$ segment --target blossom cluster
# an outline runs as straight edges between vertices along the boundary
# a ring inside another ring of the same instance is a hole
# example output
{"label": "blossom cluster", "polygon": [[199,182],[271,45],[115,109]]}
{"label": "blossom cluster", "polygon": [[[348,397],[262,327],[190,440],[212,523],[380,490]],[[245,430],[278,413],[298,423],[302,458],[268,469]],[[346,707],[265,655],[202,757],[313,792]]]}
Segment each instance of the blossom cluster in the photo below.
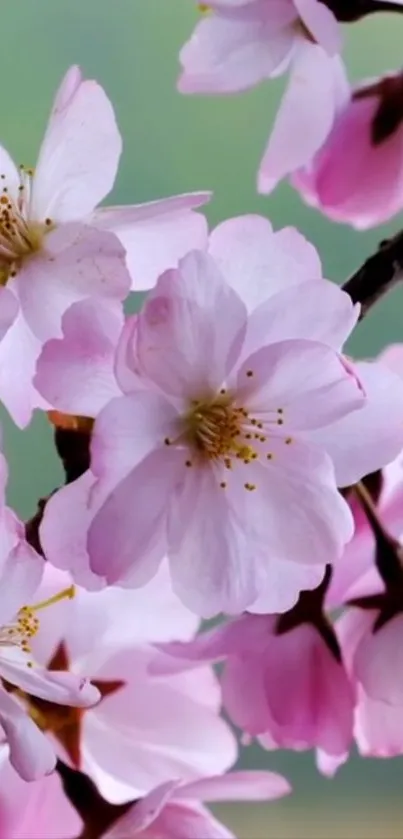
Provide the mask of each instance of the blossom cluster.
{"label": "blossom cluster", "polygon": [[[35,169],[15,165],[5,148],[0,148],[0,400],[22,432],[38,411],[54,426],[56,444],[65,468],[65,483],[40,503],[36,515],[24,524],[7,504],[7,452],[0,452],[0,833],[4,839],[70,839],[77,835],[182,839],[230,839],[232,835],[203,804],[220,800],[273,800],[291,792],[289,782],[278,773],[237,770],[240,742],[255,740],[265,749],[314,750],[319,771],[331,777],[347,759],[355,743],[362,756],[387,757],[403,753],[403,564],[403,344],[388,347],[378,359],[355,361],[344,347],[363,312],[348,292],[324,277],[317,249],[292,226],[275,231],[267,218],[253,214],[229,218],[210,230],[202,209],[211,196],[201,191],[133,206],[98,206],[113,187],[123,146],[113,108],[103,88],[74,66],[67,71],[55,98]],[[181,55],[183,92],[233,93],[290,67],[291,79],[260,171],[259,186],[265,192],[287,173],[306,198],[332,217],[363,226],[379,222],[401,207],[399,181],[401,121],[385,97],[397,107],[400,77],[377,82],[363,92],[349,94],[341,62],[339,26],[333,4],[311,0],[213,0]],[[131,293],[147,291],[139,312],[127,315]],[[372,145],[366,158],[361,147],[368,130]],[[201,620],[220,617],[211,629]]]}
{"label": "blossom cluster", "polygon": [[350,224],[361,230],[385,222],[403,209],[403,74],[401,69],[386,72],[382,77],[367,79],[351,87],[342,57],[343,39],[342,24],[352,24],[375,12],[403,12],[401,0],[266,0],[213,0],[198,7],[203,16],[180,54],[182,69],[178,84],[179,91],[188,94],[227,94],[246,90],[268,79],[289,73],[289,81],[259,168],[257,183],[259,193],[268,194],[287,176],[306,202],[333,220]]}

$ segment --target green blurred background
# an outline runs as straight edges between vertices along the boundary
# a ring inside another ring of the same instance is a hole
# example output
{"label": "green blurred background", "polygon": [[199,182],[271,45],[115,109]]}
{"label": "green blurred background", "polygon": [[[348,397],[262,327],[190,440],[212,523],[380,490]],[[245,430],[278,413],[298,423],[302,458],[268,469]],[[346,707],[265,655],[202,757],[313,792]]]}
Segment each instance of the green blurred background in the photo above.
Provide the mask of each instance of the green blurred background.
{"label": "green blurred background", "polygon": [[[255,191],[255,174],[285,81],[278,79],[244,95],[213,99],[180,96],[175,90],[178,50],[191,31],[198,14],[191,0],[1,0],[0,101],[0,140],[17,160],[33,166],[55,89],[68,66],[79,62],[87,76],[97,78],[106,89],[115,106],[124,141],[124,154],[116,187],[109,200],[115,203],[137,203],[190,190],[213,189],[215,198],[206,210],[211,225],[229,216],[253,211],[268,215],[275,227],[294,224],[314,242],[322,257],[326,277],[340,281],[347,277],[376,246],[378,241],[399,227],[399,221],[364,234],[328,222],[306,207],[286,183],[271,197],[259,197]],[[403,760],[382,761],[351,759],[332,782],[323,780],[314,769],[313,755],[271,754],[252,747],[245,751],[244,765],[280,769],[290,778],[296,790],[291,798],[266,806],[237,805],[217,809],[244,839],[267,836],[294,839],[328,837],[403,837],[403,823],[401,785]],[[39,416],[26,433],[17,432],[3,413],[5,444],[11,468],[9,500],[25,518],[35,510],[37,498],[53,490],[61,476],[52,447],[49,429]],[[400,65],[403,40],[403,17],[380,15],[345,30],[346,58],[352,77],[372,76]],[[358,355],[375,355],[386,342],[403,339],[403,296],[397,290],[359,328],[350,349]]]}

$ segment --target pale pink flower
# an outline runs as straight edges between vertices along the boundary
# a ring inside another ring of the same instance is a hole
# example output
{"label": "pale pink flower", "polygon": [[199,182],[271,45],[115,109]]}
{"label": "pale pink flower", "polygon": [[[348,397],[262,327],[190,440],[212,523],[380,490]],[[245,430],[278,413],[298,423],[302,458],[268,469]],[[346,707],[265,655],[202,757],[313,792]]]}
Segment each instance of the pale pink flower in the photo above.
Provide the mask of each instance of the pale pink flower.
{"label": "pale pink flower", "polygon": [[[112,589],[90,593],[77,589],[73,600],[60,602],[44,613],[40,629],[32,644],[36,658],[51,669],[62,666],[74,673],[76,678],[87,673],[102,696],[98,705],[73,719],[66,708],[64,716],[60,713],[54,728],[51,715],[44,718],[44,728],[61,758],[91,776],[104,796],[112,802],[126,801],[147,793],[156,785],[177,776],[189,781],[199,776],[224,772],[237,758],[237,743],[229,727],[220,717],[221,696],[219,684],[210,666],[206,666],[197,673],[183,673],[161,676],[148,673],[150,661],[156,659],[152,643],[193,637],[199,620],[182,605],[171,589],[168,569],[165,563],[154,579],[139,592]],[[71,580],[48,566],[41,594],[47,598]]]}
{"label": "pale pink flower", "polygon": [[94,704],[100,699],[97,689],[88,683],[86,678],[73,676],[66,673],[50,674],[31,657],[31,642],[39,628],[42,611],[49,603],[41,601],[31,605],[41,580],[44,566],[43,560],[25,541],[24,527],[9,508],[5,506],[4,495],[7,473],[4,457],[0,455],[0,665],[0,677],[10,685],[10,691],[0,686],[0,725],[4,740],[8,743],[11,764],[25,780],[31,780],[51,771],[55,763],[55,756],[51,745],[27,713],[24,707],[12,694],[16,688],[24,692],[53,703],[84,708]]}
{"label": "pale pink flower", "polygon": [[221,681],[224,706],[234,723],[249,736],[256,737],[263,746],[269,749],[293,749],[298,751],[313,748],[317,749],[319,767],[327,774],[332,774],[338,766],[346,760],[352,739],[354,694],[342,662],[336,650],[330,647],[317,627],[307,621],[285,631],[281,631],[278,615],[246,615],[202,634],[189,643],[175,643],[158,645],[165,653],[171,653],[172,659],[157,659],[153,666],[159,672],[174,672],[184,667],[192,668],[199,662],[225,660]]}
{"label": "pale pink flower", "polygon": [[380,628],[375,625],[379,615],[379,610],[351,608],[341,617],[336,626],[349,674],[356,693],[354,735],[360,753],[365,756],[384,758],[403,754],[403,686],[401,653],[403,642],[403,612],[398,613]]}
{"label": "pale pink flower", "polygon": [[334,220],[348,223],[359,229],[364,229],[378,225],[388,220],[403,208],[403,75],[399,73],[367,83],[352,91],[345,101],[327,138],[310,160],[306,159],[302,169],[293,176],[292,182],[306,201]]}
{"label": "pale pink flower", "polygon": [[22,780],[9,763],[5,761],[0,769],[0,839],[70,839],[79,835],[82,827],[82,822],[75,809],[64,795],[60,778],[55,771],[51,775],[29,783]]}
{"label": "pale pink flower", "polygon": [[127,839],[128,836],[140,839],[154,839],[158,836],[176,839],[235,839],[234,835],[220,822],[211,813],[201,802],[232,801],[263,801],[274,800],[288,794],[291,790],[287,780],[276,773],[260,771],[239,771],[216,776],[201,778],[190,783],[172,780],[155,788],[144,798],[133,805],[124,816],[119,819],[105,835],[105,839]]}
{"label": "pale pink flower", "polygon": [[176,263],[178,257],[192,246],[203,246],[206,234],[206,221],[191,210],[207,200],[207,194],[183,196],[140,206],[95,210],[96,206],[113,187],[122,145],[112,106],[103,89],[95,81],[84,81],[78,68],[73,66],[67,73],[56,95],[35,171],[24,167],[17,168],[4,148],[0,147],[0,285],[9,285],[2,293],[2,317],[0,337],[6,332],[0,346],[0,396],[19,426],[29,421],[33,407],[44,405],[32,387],[35,364],[43,342],[60,334],[61,314],[74,302],[89,296],[115,304],[125,298],[131,286],[127,263],[137,287],[152,285],[160,271]]}
{"label": "pale pink flower", "polygon": [[209,12],[198,23],[189,41],[181,50],[180,57],[182,72],[178,84],[179,90],[184,93],[210,93],[226,94],[244,90],[290,70],[290,83],[280,107],[272,133],[260,167],[258,182],[259,192],[269,192],[282,177],[307,162],[322,144],[331,128],[340,100],[344,95],[345,82],[343,66],[337,54],[342,47],[339,26],[333,13],[325,4],[316,0],[281,0],[274,2],[267,0],[213,0],[208,4]]}
{"label": "pale pink flower", "polygon": [[[41,529],[42,544],[51,562],[70,571],[81,585],[93,585],[95,572],[104,582],[138,586],[151,578],[165,550],[169,554],[175,590],[193,610],[204,615],[256,606],[256,611],[281,611],[294,603],[300,588],[313,588],[323,576],[323,556],[337,558],[350,535],[351,520],[345,504],[336,493],[329,453],[340,485],[351,483],[397,454],[403,444],[401,383],[393,374],[367,363],[358,368],[368,394],[365,400],[351,367],[336,354],[355,323],[357,312],[339,287],[320,279],[320,266],[314,250],[296,231],[285,230],[273,235],[269,223],[255,216],[221,224],[210,237],[209,250],[223,272],[226,283],[211,258],[195,253],[182,260],[180,271],[163,275],[141,314],[126,323],[116,355],[115,380],[111,373],[111,342],[100,320],[91,328],[91,307],[66,315],[65,338],[46,347],[38,368],[37,385],[58,409],[76,412],[85,405],[95,415],[118,384],[125,397],[113,399],[99,414],[93,435],[91,472],[50,498]],[[74,347],[74,318],[78,314],[87,339],[69,367],[69,347]],[[282,562],[301,563],[305,570],[291,575]],[[91,396],[91,355],[94,359],[94,388]]]}

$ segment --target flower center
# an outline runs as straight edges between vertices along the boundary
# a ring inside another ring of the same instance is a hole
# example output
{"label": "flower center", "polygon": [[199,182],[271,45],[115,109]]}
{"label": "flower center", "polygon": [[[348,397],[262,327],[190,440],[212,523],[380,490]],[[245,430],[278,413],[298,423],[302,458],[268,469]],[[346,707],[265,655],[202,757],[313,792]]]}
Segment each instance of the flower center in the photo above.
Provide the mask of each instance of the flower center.
{"label": "flower center", "polygon": [[[0,187],[0,285],[5,285],[9,278],[16,275],[23,260],[41,249],[44,236],[53,226],[52,219],[46,219],[44,223],[30,220],[29,215],[30,196],[33,171],[21,165],[20,170],[20,180],[17,197],[13,197],[7,186]],[[6,175],[0,174],[0,183],[5,181]]]}
{"label": "flower center", "polygon": [[235,456],[247,462],[257,457],[257,453],[247,440],[252,439],[252,434],[247,432],[250,421],[247,411],[242,407],[237,407],[232,398],[227,393],[223,392],[210,400],[195,401],[184,419],[185,429],[185,437],[190,445],[202,459],[215,460],[222,459],[226,465],[230,463],[231,457]]}
{"label": "flower center", "polygon": [[[39,629],[40,623],[36,613],[41,610],[57,602],[66,598],[72,598],[74,595],[74,585],[45,600],[30,606],[25,605],[19,611],[14,623],[0,627],[0,647],[19,647],[23,652],[28,654],[31,652],[30,641],[37,633]],[[27,666],[31,668],[33,664],[32,660],[27,660]]]}

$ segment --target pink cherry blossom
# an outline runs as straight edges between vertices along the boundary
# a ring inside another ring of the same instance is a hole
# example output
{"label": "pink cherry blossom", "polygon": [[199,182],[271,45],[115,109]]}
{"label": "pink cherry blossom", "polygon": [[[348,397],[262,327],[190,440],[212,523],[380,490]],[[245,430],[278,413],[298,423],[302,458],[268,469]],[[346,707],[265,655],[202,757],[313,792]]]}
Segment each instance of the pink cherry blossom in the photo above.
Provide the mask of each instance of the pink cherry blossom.
{"label": "pink cherry blossom", "polygon": [[[53,669],[61,661],[78,678],[87,674],[99,690],[102,698],[98,705],[77,717],[74,726],[70,717],[60,718],[58,728],[52,733],[52,719],[45,728],[59,756],[66,762],[81,769],[94,780],[103,796],[114,803],[130,800],[149,792],[154,786],[177,776],[189,781],[201,775],[224,772],[237,758],[237,744],[229,727],[220,717],[221,695],[219,685],[210,666],[205,666],[197,674],[182,673],[159,676],[148,673],[150,661],[156,659],[152,644],[177,638],[189,640],[193,635],[200,621],[180,603],[171,590],[168,568],[165,563],[154,579],[139,592],[112,589],[91,593],[77,588],[74,599],[61,601],[46,611],[32,646],[36,659]],[[47,598],[71,581],[68,577],[48,566],[40,594]]]}
{"label": "pink cherry blossom", "polygon": [[399,660],[402,643],[403,623],[403,615],[399,614],[377,631],[374,626],[379,614],[376,610],[357,609],[348,609],[338,622],[337,631],[351,679],[356,691],[356,699],[354,733],[358,748],[361,754],[365,756],[384,758],[403,754],[403,685]]}
{"label": "pink cherry blossom", "polygon": [[263,746],[271,749],[282,748],[299,750],[317,748],[319,767],[329,775],[347,758],[352,738],[354,695],[342,662],[314,625],[303,623],[282,632],[277,615],[252,615],[248,614],[203,634],[188,643],[163,644],[159,647],[172,655],[172,661],[157,660],[154,665],[157,670],[167,671],[180,669],[183,660],[185,667],[194,667],[196,662],[225,659],[225,665],[222,676],[223,704],[234,723],[244,732],[258,739]]}
{"label": "pink cherry blossom", "polygon": [[[335,560],[352,534],[348,507],[336,491],[331,460],[315,443],[315,431],[362,407],[366,400],[354,374],[338,353],[323,343],[298,338],[280,341],[275,324],[271,338],[269,317],[265,340],[244,359],[242,351],[248,325],[246,307],[218,271],[211,257],[195,252],[183,259],[179,270],[163,275],[135,325],[137,357],[143,379],[141,386],[111,401],[97,417],[92,440],[92,471],[97,481],[92,487],[90,478],[63,492],[68,506],[86,483],[92,499],[78,515],[89,523],[88,547],[91,570],[111,583],[143,585],[155,572],[164,550],[168,550],[175,591],[195,611],[206,616],[222,611],[238,611],[253,603],[264,591],[268,553],[277,561],[294,561],[309,565],[321,563],[324,555]],[[54,515],[59,503],[56,496],[50,502],[42,527],[43,546],[50,560],[67,568],[58,550],[65,536],[62,521],[71,520],[71,513]],[[330,317],[332,324],[341,316],[336,306]],[[320,281],[316,301],[326,284]],[[339,292],[342,308],[345,295]],[[223,329],[222,310],[227,318]]]}
{"label": "pink cherry blossom", "polygon": [[359,229],[366,229],[387,221],[403,208],[403,108],[402,103],[403,77],[400,73],[381,78],[377,81],[370,81],[354,90],[346,100],[327,138],[310,160],[306,159],[302,169],[293,176],[293,183],[308,203],[318,208],[333,220],[348,223]]}
{"label": "pink cherry blossom", "polygon": [[[332,489],[317,489],[332,480],[325,453],[330,451],[339,484],[351,483],[394,457],[403,445],[400,417],[403,406],[402,384],[394,374],[374,363],[363,364],[358,370],[365,382],[366,399],[361,392],[354,370],[336,355],[354,325],[358,314],[347,295],[320,277],[320,264],[313,247],[291,228],[274,234],[267,220],[252,216],[224,222],[209,237],[210,258],[196,253],[183,260],[180,271],[164,275],[139,316],[127,321],[118,346],[113,377],[112,346],[116,338],[117,321],[111,333],[101,317],[92,319],[92,304],[78,305],[64,319],[64,337],[47,345],[38,366],[36,385],[58,410],[98,414],[93,437],[91,472],[54,495],[48,503],[41,531],[42,544],[51,563],[70,571],[81,585],[93,587],[103,582],[139,586],[152,577],[165,550],[169,554],[175,590],[197,613],[208,615],[221,610],[283,611],[295,604],[300,588],[315,587],[323,575],[330,538],[332,558],[338,557],[351,532],[345,505]],[[241,445],[257,447],[248,453],[266,456],[237,458],[232,449],[201,464],[194,452],[192,400],[205,399],[206,387],[214,410],[227,411],[228,394],[237,394],[236,399],[254,421]],[[345,412],[339,397],[332,415],[329,401],[313,404],[313,382],[308,384],[307,402],[302,387],[315,353],[325,353],[338,380],[331,387],[346,387],[354,402]],[[325,517],[319,529],[317,517],[308,538],[302,538],[299,527],[302,504],[299,496],[293,530],[288,527],[290,497],[279,493],[279,475],[293,495],[300,480],[305,484],[302,496],[308,505],[304,526],[312,515]],[[294,406],[288,420],[279,401],[277,375],[286,380],[293,393],[280,395]],[[69,361],[78,328],[86,335]],[[306,469],[316,469],[317,478],[306,483]],[[105,402],[118,387],[126,396]],[[256,393],[257,375],[269,377]],[[205,355],[206,345],[214,352],[214,366]],[[222,330],[221,311],[227,312],[227,330]],[[271,496],[271,475],[276,477],[276,490]],[[278,471],[279,456],[288,472]],[[138,484],[141,500],[133,506]],[[333,522],[338,538],[330,535]],[[91,368],[94,372],[94,385],[91,391]],[[287,510],[287,528],[281,510]],[[386,398],[392,410],[385,412]],[[335,514],[344,524],[336,525]]]}
{"label": "pink cherry blossom", "polygon": [[[325,140],[331,128],[340,102],[345,96],[345,79],[344,70],[338,55],[341,45],[339,26],[332,12],[325,4],[316,0],[280,0],[276,3],[260,0],[213,0],[209,5],[209,13],[199,21],[189,41],[181,50],[180,57],[182,72],[178,84],[179,90],[184,93],[210,93],[226,94],[244,90],[290,70],[290,82],[279,110],[272,134],[262,160],[258,178],[258,191],[269,192],[282,177],[309,161]],[[303,124],[303,130],[294,130]]]}
{"label": "pink cherry blossom", "polygon": [[172,780],[155,788],[144,798],[132,806],[124,816],[119,819],[105,835],[105,839],[126,839],[128,835],[142,839],[153,839],[157,836],[169,837],[169,839],[184,839],[190,836],[194,839],[235,839],[234,835],[209,812],[202,802],[207,801],[273,800],[288,794],[290,790],[289,783],[281,776],[272,772],[245,771],[229,773],[225,775],[202,778],[190,783]]}
{"label": "pink cherry blossom", "polygon": [[82,827],[82,823],[76,811],[64,795],[60,778],[55,773],[30,783],[24,782],[14,770],[9,763],[5,761],[0,768],[0,839],[49,839],[70,839],[74,836],[78,836]]}
{"label": "pink cherry blossom", "polygon": [[132,285],[126,262],[137,288],[152,285],[160,271],[176,263],[178,257],[190,247],[204,245],[207,222],[192,210],[207,200],[207,193],[182,196],[139,206],[95,210],[96,206],[113,187],[122,145],[112,106],[104,91],[96,82],[83,80],[79,69],[73,66],[67,73],[56,95],[35,171],[24,167],[17,168],[4,148],[0,148],[0,171],[2,186],[0,197],[0,285],[8,287],[1,290],[2,312],[0,355],[0,397],[18,424],[23,426],[29,421],[33,407],[45,405],[32,388],[35,364],[43,342],[60,334],[60,324],[63,313],[73,302],[90,296],[99,301],[117,302],[125,298]]}
{"label": "pink cherry blossom", "polygon": [[87,707],[96,703],[100,697],[97,689],[88,683],[86,678],[73,676],[66,673],[50,674],[31,658],[31,640],[38,631],[42,611],[48,604],[44,601],[31,605],[41,580],[44,564],[43,559],[25,542],[23,526],[9,508],[5,506],[4,496],[7,473],[5,461],[0,455],[0,483],[1,487],[0,516],[0,677],[13,687],[10,691],[0,687],[0,723],[4,739],[8,743],[11,763],[23,779],[31,780],[51,771],[55,763],[54,751],[46,738],[28,715],[23,706],[12,694],[15,688],[53,703],[78,707]]}

